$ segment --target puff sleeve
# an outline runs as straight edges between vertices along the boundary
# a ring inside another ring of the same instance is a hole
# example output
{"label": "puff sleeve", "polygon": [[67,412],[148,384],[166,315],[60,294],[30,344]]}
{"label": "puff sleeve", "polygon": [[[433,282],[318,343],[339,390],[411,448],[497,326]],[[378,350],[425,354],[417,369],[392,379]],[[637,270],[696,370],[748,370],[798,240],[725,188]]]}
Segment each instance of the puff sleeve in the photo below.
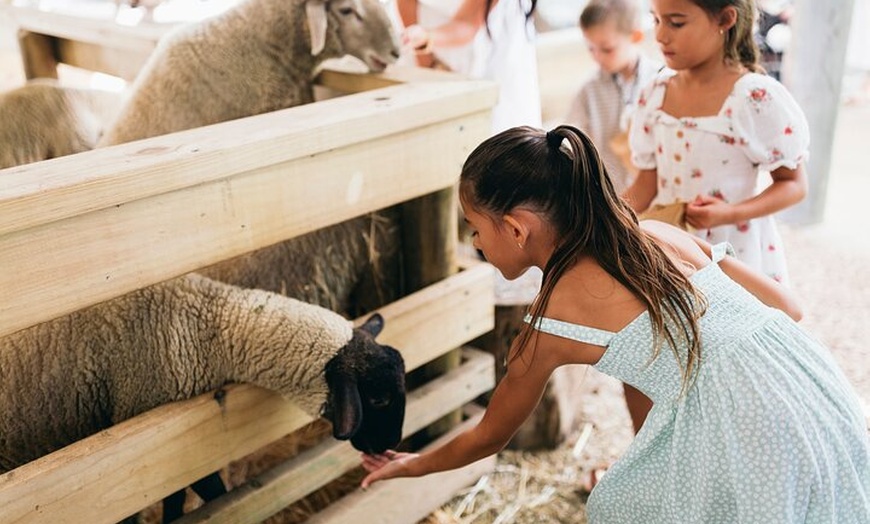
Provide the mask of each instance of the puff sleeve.
{"label": "puff sleeve", "polygon": [[764,170],[771,171],[783,166],[793,170],[808,158],[809,128],[805,115],[795,100],[783,85],[774,79],[764,75],[756,74],[735,93],[732,107],[726,109],[726,116],[730,114],[732,119],[731,126],[744,152],[750,160]]}

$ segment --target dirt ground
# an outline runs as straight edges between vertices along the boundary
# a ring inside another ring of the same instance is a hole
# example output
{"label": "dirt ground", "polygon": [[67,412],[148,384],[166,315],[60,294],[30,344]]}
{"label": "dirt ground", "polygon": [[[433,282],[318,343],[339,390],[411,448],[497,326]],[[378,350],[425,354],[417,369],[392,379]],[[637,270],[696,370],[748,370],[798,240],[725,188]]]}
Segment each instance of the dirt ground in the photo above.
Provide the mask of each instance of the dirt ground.
{"label": "dirt ground", "polygon": [[[829,347],[860,397],[870,427],[870,276],[870,234],[865,233],[861,210],[870,191],[870,174],[863,151],[870,138],[870,102],[862,101],[843,106],[838,119],[824,221],[817,225],[801,226],[780,222],[785,242],[793,287],[802,299],[805,315],[801,324]],[[591,368],[574,374],[579,380],[575,407],[579,421],[578,428],[559,449],[547,452],[502,452],[496,470],[426,519],[425,524],[504,524],[585,523],[585,498],[578,490],[582,473],[590,468],[615,461],[632,440],[632,431],[619,384]],[[810,161],[809,174],[815,176]]]}

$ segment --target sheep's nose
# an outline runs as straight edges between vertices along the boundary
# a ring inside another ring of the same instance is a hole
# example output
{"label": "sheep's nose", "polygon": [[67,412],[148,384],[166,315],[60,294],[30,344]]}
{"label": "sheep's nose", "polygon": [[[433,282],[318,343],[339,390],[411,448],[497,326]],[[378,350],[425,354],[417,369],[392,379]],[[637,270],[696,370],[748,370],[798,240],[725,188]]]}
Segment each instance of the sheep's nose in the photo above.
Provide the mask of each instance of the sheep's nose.
{"label": "sheep's nose", "polygon": [[392,50],[390,54],[394,59],[398,59],[400,57],[400,53],[399,50],[394,50],[396,49]]}

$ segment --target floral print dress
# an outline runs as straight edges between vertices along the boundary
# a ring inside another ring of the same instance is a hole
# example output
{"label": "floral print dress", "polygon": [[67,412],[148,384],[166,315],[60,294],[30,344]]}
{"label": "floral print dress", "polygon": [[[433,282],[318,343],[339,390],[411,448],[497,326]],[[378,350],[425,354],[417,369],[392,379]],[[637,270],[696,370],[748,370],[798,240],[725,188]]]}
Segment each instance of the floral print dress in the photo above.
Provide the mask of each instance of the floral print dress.
{"label": "floral print dress", "polygon": [[[631,127],[630,140],[633,161],[639,169],[657,169],[657,194],[652,203],[666,205],[678,202],[691,202],[699,195],[714,196],[731,203],[745,201],[759,193],[759,173],[771,171],[783,166],[794,169],[808,158],[809,128],[803,112],[784,86],[772,78],[762,74],[747,73],[738,80],[716,116],[677,118],[661,110],[669,78],[676,74],[674,70],[664,70],[641,94]],[[697,235],[712,243],[729,242],[742,261],[779,281],[788,281],[783,246],[773,216],[764,216],[734,225],[726,225],[694,231]]]}

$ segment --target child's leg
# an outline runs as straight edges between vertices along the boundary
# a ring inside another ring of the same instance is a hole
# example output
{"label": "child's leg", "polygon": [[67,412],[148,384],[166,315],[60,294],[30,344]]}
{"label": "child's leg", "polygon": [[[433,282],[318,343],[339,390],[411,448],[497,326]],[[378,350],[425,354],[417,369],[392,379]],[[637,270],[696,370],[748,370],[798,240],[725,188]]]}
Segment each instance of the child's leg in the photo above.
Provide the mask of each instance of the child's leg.
{"label": "child's leg", "polygon": [[638,390],[631,386],[624,383],[624,392],[627,405],[635,433],[639,432],[653,404],[651,400]]}
{"label": "child's leg", "polygon": [[[640,430],[653,404],[649,398],[637,389],[627,384],[623,383],[624,393],[628,409],[632,422],[635,434]],[[599,481],[601,477],[607,470],[607,466],[602,466],[597,468],[593,468],[584,474],[580,484],[580,488],[582,492],[589,493]]]}

